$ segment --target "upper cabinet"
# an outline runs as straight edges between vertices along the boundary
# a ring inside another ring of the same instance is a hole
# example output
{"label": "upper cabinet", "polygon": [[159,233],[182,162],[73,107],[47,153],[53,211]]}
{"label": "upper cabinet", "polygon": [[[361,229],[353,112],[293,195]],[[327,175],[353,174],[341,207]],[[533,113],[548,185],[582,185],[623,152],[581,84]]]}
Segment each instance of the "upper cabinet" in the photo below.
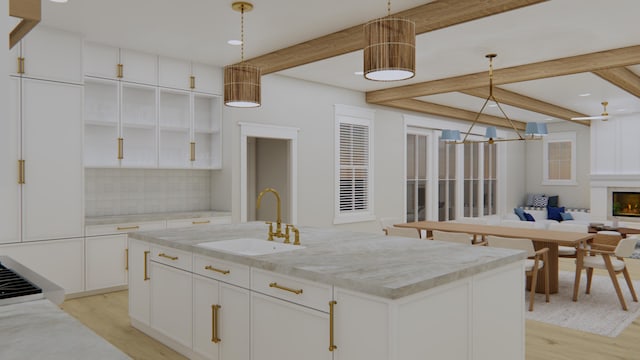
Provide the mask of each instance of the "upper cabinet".
{"label": "upper cabinet", "polygon": [[157,86],[158,66],[157,56],[150,54],[124,49],[117,48],[105,45],[87,42],[85,45],[85,75],[87,76],[119,80]]}
{"label": "upper cabinet", "polygon": [[186,60],[164,57],[160,56],[158,62],[158,68],[159,72],[158,79],[159,86],[169,88],[194,91],[212,94],[222,94],[222,74],[221,69],[206,65],[192,62]]}
{"label": "upper cabinet", "polygon": [[184,60],[161,57],[99,44],[86,43],[85,51],[85,167],[120,167],[190,169],[221,169],[221,132],[222,100],[220,95],[222,87],[221,69]]}
{"label": "upper cabinet", "polygon": [[77,34],[61,30],[39,25],[28,34],[10,50],[9,74],[18,76],[70,83],[81,84],[83,79],[82,70],[82,57],[83,47],[82,38]]}

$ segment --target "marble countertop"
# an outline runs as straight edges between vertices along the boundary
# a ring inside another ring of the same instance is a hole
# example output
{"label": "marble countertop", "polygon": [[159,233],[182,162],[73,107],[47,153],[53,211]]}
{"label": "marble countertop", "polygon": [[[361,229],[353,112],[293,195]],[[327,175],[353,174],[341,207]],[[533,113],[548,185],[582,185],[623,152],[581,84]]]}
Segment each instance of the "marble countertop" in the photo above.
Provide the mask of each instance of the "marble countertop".
{"label": "marble countertop", "polygon": [[146,221],[152,221],[171,220],[195,218],[218,217],[231,216],[231,211],[223,211],[211,210],[209,211],[174,212],[160,213],[139,214],[123,215],[88,217],[85,218],[85,226],[98,225],[104,225],[124,223],[130,223]]}
{"label": "marble countertop", "polygon": [[74,318],[60,309],[48,300],[38,300],[0,306],[0,359],[7,360],[37,359],[60,360],[80,359],[107,360],[130,359],[128,356],[86,327]]}
{"label": "marble countertop", "polygon": [[283,274],[319,282],[390,299],[400,298],[521,260],[526,257],[524,252],[505,249],[465,245],[429,240],[414,239],[348,231],[332,228],[300,227],[300,237],[303,248],[292,251],[258,256],[242,256],[194,246],[199,243],[248,237],[266,239],[268,227],[262,221],[242,224],[214,225],[129,233],[130,237],[156,244],[193,252]]}

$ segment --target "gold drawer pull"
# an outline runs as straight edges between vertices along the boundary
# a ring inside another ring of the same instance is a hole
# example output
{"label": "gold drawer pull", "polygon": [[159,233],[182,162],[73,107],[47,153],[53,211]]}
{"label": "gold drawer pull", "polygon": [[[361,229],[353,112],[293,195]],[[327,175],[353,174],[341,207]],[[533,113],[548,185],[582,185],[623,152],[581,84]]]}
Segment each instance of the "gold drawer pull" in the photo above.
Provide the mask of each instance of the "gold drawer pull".
{"label": "gold drawer pull", "polygon": [[195,149],[196,144],[195,142],[191,142],[190,145],[190,161],[192,161],[192,162],[196,160],[196,156]]}
{"label": "gold drawer pull", "polygon": [[297,295],[299,295],[303,293],[303,289],[294,289],[284,286],[279,285],[275,282],[273,282],[269,284],[269,287],[275,288],[286,291],[291,292]]}
{"label": "gold drawer pull", "polygon": [[210,222],[210,220],[207,220],[203,221],[192,221],[193,226],[194,225],[205,224],[209,224]]}
{"label": "gold drawer pull", "polygon": [[210,265],[204,266],[205,270],[208,270],[220,273],[224,275],[226,275],[230,273],[230,270],[224,270],[218,269]]}
{"label": "gold drawer pull", "polygon": [[218,336],[218,310],[222,307],[219,305],[211,305],[212,315],[212,336],[211,341],[216,344],[220,342],[221,340]]}
{"label": "gold drawer pull", "polygon": [[142,280],[146,281],[150,279],[148,275],[148,265],[147,267],[148,260],[148,256],[150,252],[151,251],[144,251],[144,279]]}
{"label": "gold drawer pull", "polygon": [[128,270],[129,269],[128,265],[129,259],[129,254],[128,250],[130,249],[126,248],[125,251],[125,270]]}
{"label": "gold drawer pull", "polygon": [[338,347],[334,344],[334,306],[338,303],[334,300],[329,302],[329,322],[330,320],[329,329],[330,333],[329,340],[330,344],[329,345],[329,351],[332,352]]}
{"label": "gold drawer pull", "polygon": [[135,225],[137,226],[120,227],[119,225],[117,228],[118,231],[129,230],[139,229],[139,226]]}
{"label": "gold drawer pull", "polygon": [[116,73],[117,78],[123,78],[123,64],[119,63],[118,65],[117,63],[117,75]]}
{"label": "gold drawer pull", "polygon": [[159,253],[158,255],[159,257],[163,257],[169,259],[173,261],[178,260],[178,257],[176,256],[171,256],[164,253]]}

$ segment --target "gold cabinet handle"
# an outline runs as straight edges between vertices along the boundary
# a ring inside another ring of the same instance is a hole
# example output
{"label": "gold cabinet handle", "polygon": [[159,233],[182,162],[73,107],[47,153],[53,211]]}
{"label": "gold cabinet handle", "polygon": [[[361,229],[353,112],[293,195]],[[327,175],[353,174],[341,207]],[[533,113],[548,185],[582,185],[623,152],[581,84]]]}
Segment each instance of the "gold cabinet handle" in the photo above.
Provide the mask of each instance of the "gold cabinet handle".
{"label": "gold cabinet handle", "polygon": [[202,221],[192,221],[193,226],[194,225],[203,224],[209,224],[210,222],[210,220],[206,220]]}
{"label": "gold cabinet handle", "polygon": [[329,351],[332,352],[338,347],[334,344],[334,306],[338,303],[334,300],[329,302],[329,332],[330,330],[329,339]]}
{"label": "gold cabinet handle", "polygon": [[212,319],[212,336],[211,341],[216,344],[220,342],[221,340],[218,336],[218,311],[221,307],[222,306],[215,304],[217,305],[211,305]]}
{"label": "gold cabinet handle", "polygon": [[195,89],[195,76],[190,76],[190,87],[191,89]]}
{"label": "gold cabinet handle", "polygon": [[117,77],[119,78],[123,78],[123,64],[119,63],[118,65],[117,63]]}
{"label": "gold cabinet handle", "polygon": [[208,270],[220,273],[224,275],[226,275],[230,273],[230,270],[224,270],[216,268],[210,265],[204,266],[205,270]]}
{"label": "gold cabinet handle", "polygon": [[150,279],[148,275],[148,265],[147,267],[148,260],[148,256],[150,252],[151,251],[144,251],[144,281],[150,280]]}
{"label": "gold cabinet handle", "polygon": [[18,184],[25,184],[25,160],[18,160]]}
{"label": "gold cabinet handle", "polygon": [[118,138],[118,152],[117,156],[118,160],[122,160],[123,158],[123,138]]}
{"label": "gold cabinet handle", "polygon": [[279,285],[275,282],[273,282],[269,284],[269,287],[275,288],[286,291],[291,292],[297,295],[299,295],[303,293],[303,289],[293,289],[285,286]]}
{"label": "gold cabinet handle", "polygon": [[17,60],[18,66],[17,73],[20,74],[24,74],[25,72],[25,58],[23,57],[18,57]]}
{"label": "gold cabinet handle", "polygon": [[129,268],[128,264],[129,260],[129,255],[128,248],[126,248],[125,251],[125,270],[129,271],[128,270]]}
{"label": "gold cabinet handle", "polygon": [[139,226],[135,225],[137,226],[132,226],[122,227],[118,226],[117,229],[118,231],[129,230],[139,229]]}
{"label": "gold cabinet handle", "polygon": [[157,256],[161,257],[169,259],[173,261],[178,260],[178,257],[176,256],[171,256],[164,253],[157,254],[159,255]]}
{"label": "gold cabinet handle", "polygon": [[192,162],[196,160],[195,149],[196,142],[191,142],[190,145],[190,161],[192,161]]}

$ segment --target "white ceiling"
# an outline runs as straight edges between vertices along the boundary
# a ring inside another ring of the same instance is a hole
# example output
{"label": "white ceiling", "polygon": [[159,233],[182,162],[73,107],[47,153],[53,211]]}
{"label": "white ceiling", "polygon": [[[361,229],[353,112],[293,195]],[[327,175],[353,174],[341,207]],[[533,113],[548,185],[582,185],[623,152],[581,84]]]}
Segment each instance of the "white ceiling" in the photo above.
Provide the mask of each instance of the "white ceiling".
{"label": "white ceiling", "polygon": [[[416,78],[399,82],[382,83],[365,80],[353,73],[362,69],[362,51],[355,52],[278,72],[284,75],[361,91],[368,91],[484,71],[488,65],[484,55],[491,52],[499,53],[493,64],[495,69],[640,44],[640,35],[637,18],[640,11],[640,0],[554,0],[419,35],[416,40],[417,56]],[[169,56],[184,58],[220,66],[240,61],[240,47],[228,45],[227,40],[240,38],[240,14],[231,10],[231,0],[70,0],[64,5],[43,0],[43,24],[82,33],[87,40]],[[245,14],[245,58],[254,57],[346,28],[386,14],[386,0],[253,0],[254,10]],[[609,100],[609,112],[613,115],[640,112],[640,100],[592,74],[588,73],[503,85],[506,89],[587,114],[596,115],[602,112],[601,100]],[[475,111],[479,110],[483,100],[458,93],[427,96],[419,99]],[[526,121],[544,121],[548,116],[505,106],[505,110],[510,117]],[[412,0],[393,0],[391,12],[397,12],[431,2]],[[628,68],[640,76],[640,64]],[[497,109],[491,108],[485,113],[497,115]],[[578,95],[590,92],[587,98]]]}

